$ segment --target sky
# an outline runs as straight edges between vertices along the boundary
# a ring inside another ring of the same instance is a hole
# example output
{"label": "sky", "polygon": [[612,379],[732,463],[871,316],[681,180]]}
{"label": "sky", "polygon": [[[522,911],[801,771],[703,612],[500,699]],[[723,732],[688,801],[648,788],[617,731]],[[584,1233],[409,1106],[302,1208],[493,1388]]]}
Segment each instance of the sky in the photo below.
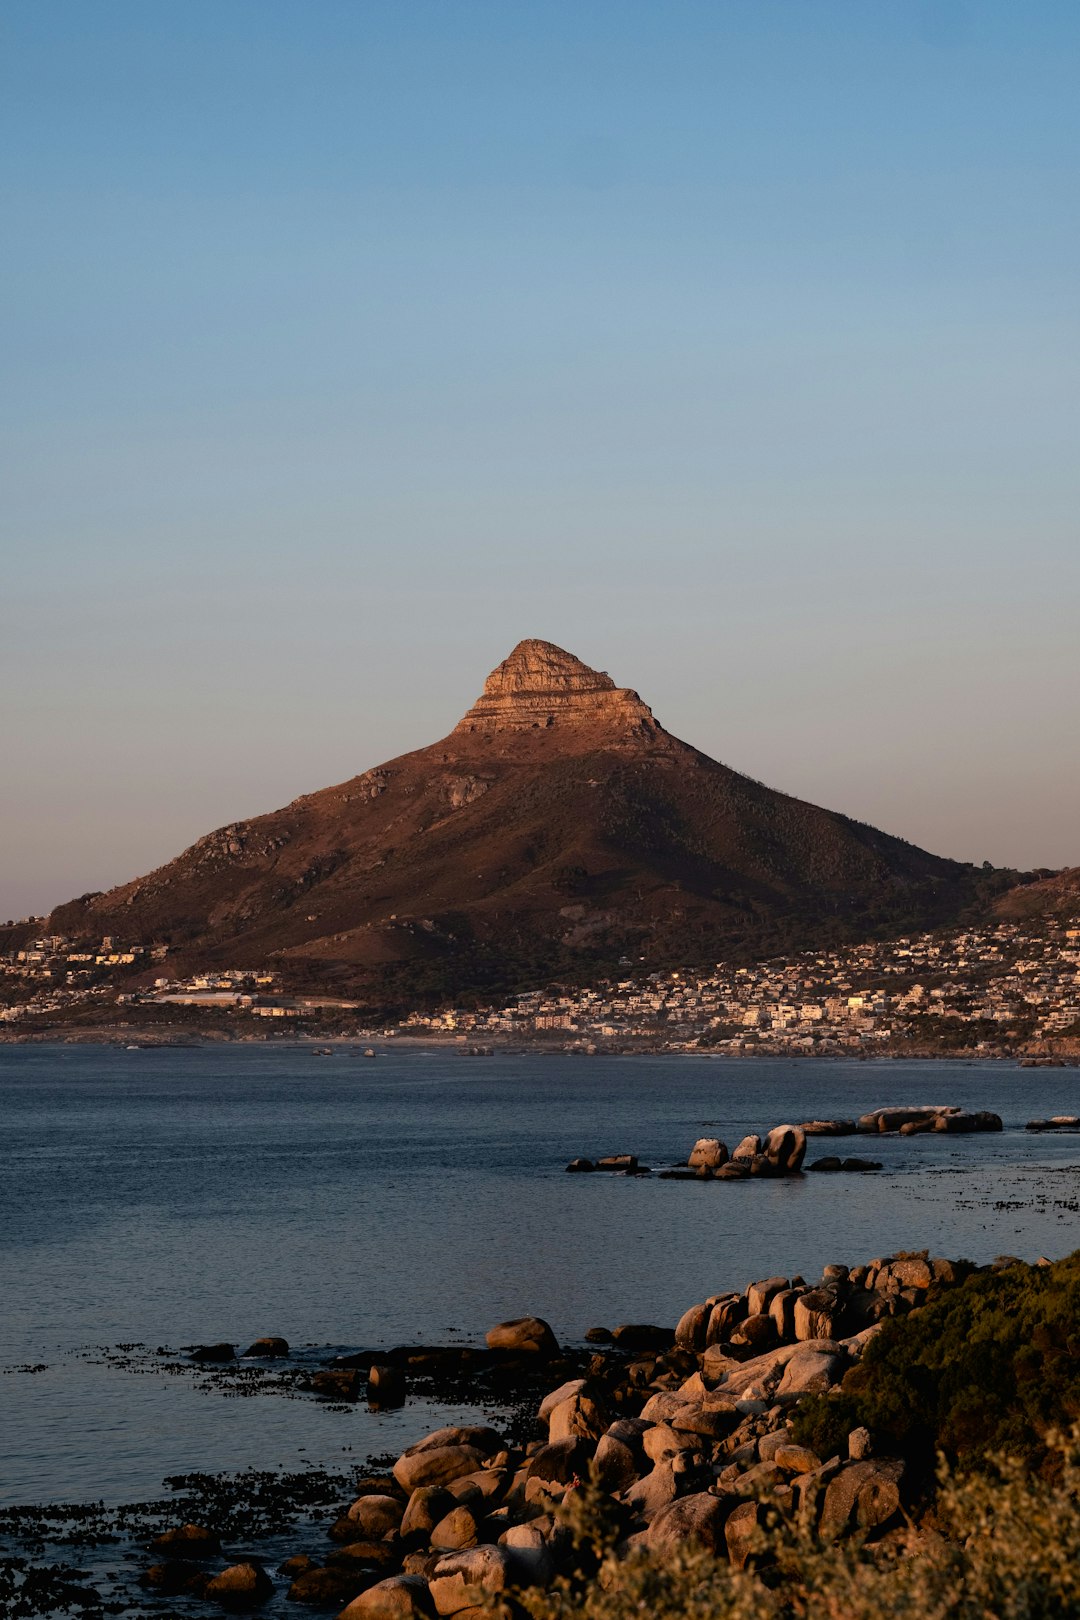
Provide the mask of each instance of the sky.
{"label": "sky", "polygon": [[640,692],[669,730],[754,777],[955,858],[1030,868],[1080,863],[1078,326],[1080,9],[1067,0],[420,0],[4,0],[0,34],[0,921],[136,876],[223,823],[262,812],[445,734],[521,636],[551,639]]}

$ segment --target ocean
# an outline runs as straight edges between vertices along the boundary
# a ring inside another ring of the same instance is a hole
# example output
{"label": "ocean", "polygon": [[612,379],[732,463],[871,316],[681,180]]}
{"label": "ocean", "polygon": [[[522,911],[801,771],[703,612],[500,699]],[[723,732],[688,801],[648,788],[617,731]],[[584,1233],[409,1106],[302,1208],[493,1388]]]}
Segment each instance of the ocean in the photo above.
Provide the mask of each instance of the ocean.
{"label": "ocean", "polygon": [[[453,1413],[417,1402],[383,1414],[279,1394],[248,1399],[188,1372],[185,1358],[156,1353],[223,1339],[242,1349],[260,1334],[284,1334],[305,1366],[341,1351],[406,1343],[483,1342],[484,1330],[503,1318],[536,1312],[571,1344],[591,1326],[641,1320],[671,1325],[691,1302],[771,1273],[818,1275],[824,1262],[856,1262],[903,1247],[986,1261],[1001,1253],[1057,1257],[1080,1245],[1080,1138],[1024,1133],[1029,1117],[1080,1112],[1080,1070],[1022,1070],[1010,1063],[708,1059],[690,1056],[593,1057],[533,1054],[473,1058],[410,1046],[366,1059],[360,1047],[339,1046],[326,1058],[297,1043],[138,1049],[68,1045],[0,1046],[0,1503],[127,1502],[160,1490],[164,1476],[188,1471],[335,1467],[399,1449]],[[718,1134],[729,1143],[783,1121],[857,1114],[880,1105],[930,1102],[996,1110],[1006,1122],[1003,1134],[849,1140],[840,1149],[884,1160],[880,1173],[730,1184],[565,1174],[572,1156],[625,1151],[656,1167],[684,1159],[697,1136]]]}

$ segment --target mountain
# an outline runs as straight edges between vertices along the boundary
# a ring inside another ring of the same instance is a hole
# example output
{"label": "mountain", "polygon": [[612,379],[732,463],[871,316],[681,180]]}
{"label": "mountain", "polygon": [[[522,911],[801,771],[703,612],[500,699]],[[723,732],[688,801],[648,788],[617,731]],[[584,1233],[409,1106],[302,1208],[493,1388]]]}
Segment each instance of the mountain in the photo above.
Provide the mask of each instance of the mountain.
{"label": "mountain", "polygon": [[1009,879],[933,855],[865,825],[767,788],[708,757],[666,732],[640,697],[547,641],[525,640],[490,674],[477,701],[445,739],[255,819],[222,827],[149,876],[61,907],[50,920],[53,932],[169,943],[171,966],[274,966],[296,987],[360,991],[374,1003],[391,1008],[416,998],[484,994],[561,977],[581,981],[630,960],[658,967],[764,954],[951,922]]}

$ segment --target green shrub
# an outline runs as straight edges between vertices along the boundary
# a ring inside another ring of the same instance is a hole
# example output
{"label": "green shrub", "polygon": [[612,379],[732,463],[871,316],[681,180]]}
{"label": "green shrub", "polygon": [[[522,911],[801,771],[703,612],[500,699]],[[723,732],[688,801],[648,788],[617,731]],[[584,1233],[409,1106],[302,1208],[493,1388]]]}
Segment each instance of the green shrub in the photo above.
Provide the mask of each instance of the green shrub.
{"label": "green shrub", "polygon": [[593,1516],[597,1504],[587,1489],[564,1510],[587,1561],[580,1573],[560,1580],[551,1590],[518,1593],[518,1604],[532,1620],[884,1620],[1080,1620],[1080,1455],[1076,1430],[1070,1439],[1050,1442],[1056,1461],[1055,1480],[1033,1476],[1022,1461],[986,1461],[985,1473],[942,1480],[933,1529],[903,1531],[884,1547],[864,1547],[855,1542],[822,1546],[809,1530],[776,1520],[761,1535],[761,1552],[769,1561],[763,1576],[741,1571],[701,1550],[687,1549],[663,1560],[639,1554],[620,1558],[611,1544],[611,1531]]}
{"label": "green shrub", "polygon": [[878,1451],[903,1455],[925,1474],[932,1470],[938,1451],[962,1471],[980,1467],[990,1452],[1005,1452],[1029,1466],[1041,1467],[1046,1459],[1045,1431],[1071,1425],[1080,1417],[1080,1252],[1046,1268],[1016,1265],[995,1273],[977,1273],[910,1316],[891,1319],[867,1347],[860,1364],[846,1377],[839,1397],[814,1397],[801,1403],[795,1425],[796,1437],[823,1456],[843,1454],[845,1438],[853,1427],[866,1425]]}

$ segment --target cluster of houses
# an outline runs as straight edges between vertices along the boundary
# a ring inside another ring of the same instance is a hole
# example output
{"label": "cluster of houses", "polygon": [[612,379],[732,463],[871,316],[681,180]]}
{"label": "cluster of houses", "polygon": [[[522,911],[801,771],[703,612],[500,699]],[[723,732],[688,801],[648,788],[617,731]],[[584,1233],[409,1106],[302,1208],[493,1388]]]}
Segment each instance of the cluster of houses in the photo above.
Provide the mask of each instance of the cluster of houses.
{"label": "cluster of houses", "polygon": [[728,1051],[855,1050],[913,1043],[996,1050],[1060,1035],[1080,1035],[1080,923],[1040,920],[1037,931],[1009,922],[950,934],[931,934],[774,960],[747,967],[718,964],[710,971],[652,973],[599,983],[588,989],[554,987],[517,996],[504,1007],[411,1015],[401,1027],[406,1031],[527,1038],[549,1037],[601,1047],[646,1042],[678,1049],[709,1048]]}
{"label": "cluster of houses", "polygon": [[[1026,925],[1011,922],[799,955],[740,967],[721,963],[706,971],[635,972],[585,988],[552,986],[518,995],[504,1006],[411,1013],[398,1027],[403,1034],[550,1042],[599,1050],[641,1047],[735,1052],[854,1051],[920,1047],[1006,1051],[1059,1037],[1080,1040],[1080,922],[1042,918]],[[182,977],[151,976],[168,947],[106,938],[93,945],[45,935],[0,959],[0,1021],[11,1022],[93,1004],[181,1006],[269,1019],[294,1019],[360,1005],[331,998],[290,997],[272,971],[234,968]]]}
{"label": "cluster of houses", "polygon": [[[278,975],[264,970],[235,968],[202,973],[180,978],[156,976],[150,986],[146,976],[169,954],[167,945],[124,942],[108,935],[92,946],[56,935],[43,936],[0,959],[0,983],[7,992],[0,1010],[0,1021],[11,1022],[96,1003],[126,1006],[150,1003],[229,1010],[242,1008],[256,1016],[283,1018],[300,1017],[307,1008],[281,995]],[[121,988],[134,981],[131,989]]]}

